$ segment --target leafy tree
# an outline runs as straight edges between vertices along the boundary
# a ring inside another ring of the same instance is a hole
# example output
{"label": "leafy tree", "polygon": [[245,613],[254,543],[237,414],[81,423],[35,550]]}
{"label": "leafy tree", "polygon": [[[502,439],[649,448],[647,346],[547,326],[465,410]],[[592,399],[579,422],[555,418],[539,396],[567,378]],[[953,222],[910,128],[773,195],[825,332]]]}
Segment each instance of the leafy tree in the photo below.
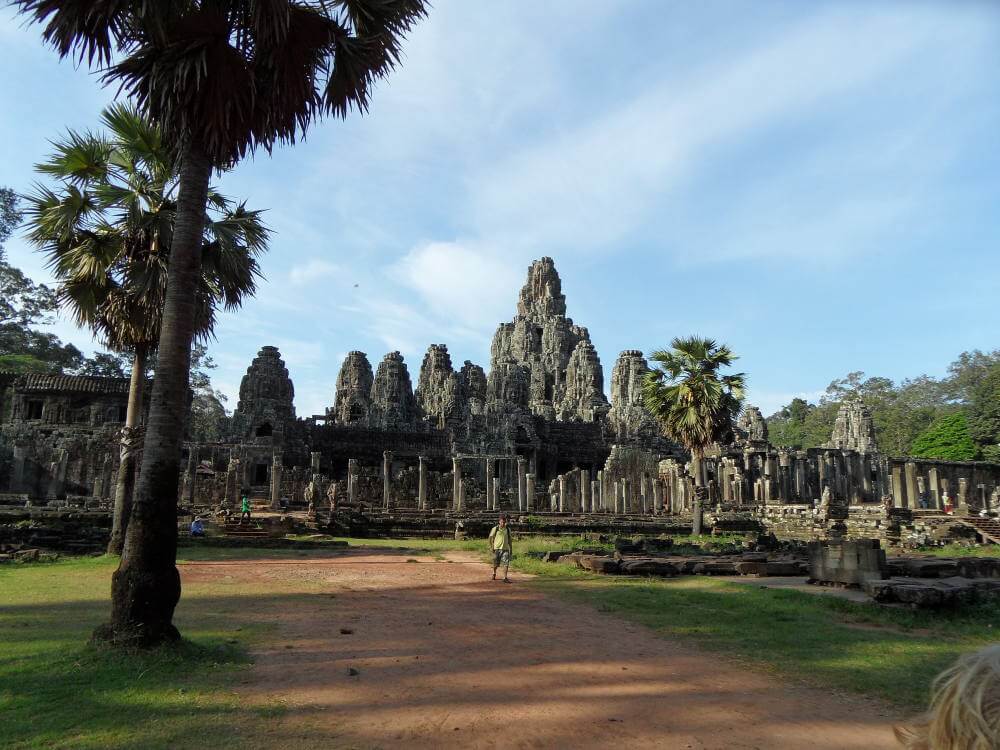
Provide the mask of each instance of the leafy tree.
{"label": "leafy tree", "polygon": [[959,411],[939,417],[923,432],[914,440],[910,454],[915,457],[957,461],[975,460],[978,454],[978,450],[970,435],[965,412]]}
{"label": "leafy tree", "polygon": [[[72,131],[54,144],[54,154],[36,170],[58,181],[55,189],[40,187],[28,197],[29,239],[48,255],[49,263],[60,283],[59,297],[81,325],[88,326],[116,352],[132,354],[130,390],[117,481],[109,554],[121,554],[130,515],[141,421],[146,364],[160,337],[176,211],[175,195],[179,179],[175,153],[164,145],[161,131],[128,105],[117,104],[103,111],[101,120],[108,134],[79,134]],[[217,305],[235,310],[255,289],[260,270],[254,257],[265,250],[269,234],[258,213],[209,190],[210,209],[204,223],[195,296],[195,336],[202,339],[212,333]]]}
{"label": "leafy tree", "polygon": [[942,384],[948,398],[959,403],[969,403],[973,400],[976,387],[986,378],[994,367],[1000,364],[1000,349],[985,353],[977,349],[962,353],[948,368],[949,376]]}
{"label": "leafy tree", "polygon": [[206,347],[201,344],[195,344],[192,350],[191,381],[191,389],[193,393],[189,427],[189,436],[192,441],[199,443],[215,442],[223,438],[228,432],[230,417],[225,406],[228,397],[213,388],[208,371],[216,368],[214,361],[207,353]]}
{"label": "leafy tree", "polygon": [[702,483],[702,461],[705,450],[714,444],[731,440],[735,421],[740,411],[744,397],[745,377],[743,373],[721,375],[720,370],[731,365],[737,358],[728,347],[708,338],[690,337],[673,339],[670,350],[656,350],[650,356],[654,365],[643,381],[643,399],[647,408],[660,424],[665,436],[681,444],[691,452],[693,474],[698,497],[695,512],[695,534],[700,533],[700,506]]}
{"label": "leafy tree", "polygon": [[133,363],[132,358],[113,352],[96,352],[92,357],[85,360],[76,374],[90,376],[121,378],[127,377]]}
{"label": "leafy tree", "polygon": [[43,36],[63,56],[74,56],[104,69],[104,80],[118,84],[163,131],[167,142],[178,147],[180,177],[158,358],[135,504],[121,563],[112,580],[112,621],[96,635],[116,643],[149,646],[180,637],[171,619],[181,592],[176,565],[176,499],[195,312],[198,261],[212,170],[232,165],[260,146],[268,151],[277,143],[293,143],[314,120],[327,113],[345,117],[350,109],[366,110],[372,85],[398,63],[403,35],[426,13],[424,0],[274,0],[268,2],[188,0],[172,2],[57,3],[50,0],[14,0],[16,5],[33,20],[45,24]]}
{"label": "leafy tree", "polygon": [[987,370],[985,376],[972,388],[970,404],[968,408],[968,427],[971,438],[979,445],[984,459],[995,462],[1000,462],[1000,364],[995,364]]}

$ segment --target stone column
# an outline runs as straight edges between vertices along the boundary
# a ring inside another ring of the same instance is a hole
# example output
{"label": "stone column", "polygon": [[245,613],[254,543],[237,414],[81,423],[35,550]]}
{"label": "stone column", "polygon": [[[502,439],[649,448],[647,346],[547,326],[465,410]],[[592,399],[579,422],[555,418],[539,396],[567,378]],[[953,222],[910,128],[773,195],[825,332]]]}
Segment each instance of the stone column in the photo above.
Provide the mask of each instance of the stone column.
{"label": "stone column", "polygon": [[535,473],[527,473],[525,478],[526,484],[526,509],[529,513],[535,509]]}
{"label": "stone column", "polygon": [[967,497],[968,493],[968,480],[965,478],[958,478],[958,494],[956,502],[956,513],[959,515],[969,515],[969,509]]}
{"label": "stone column", "polygon": [[652,478],[653,510],[654,515],[658,515],[662,513],[663,507],[663,485],[661,481],[658,477]]}
{"label": "stone column", "polygon": [[627,514],[631,512],[632,506],[632,488],[631,481],[626,478],[622,480],[623,490],[623,513]]}
{"label": "stone column", "polygon": [[485,487],[485,501],[487,510],[497,510],[493,503],[493,485],[495,481],[494,474],[494,460],[488,457],[485,462],[486,467],[485,470],[486,474]]}
{"label": "stone column", "polygon": [[566,475],[559,475],[558,480],[558,511],[561,513],[566,512],[567,489],[566,484]]}
{"label": "stone column", "polygon": [[358,484],[358,464],[356,459],[349,459],[348,464],[348,501],[353,505],[357,504]]}
{"label": "stone column", "polygon": [[906,507],[912,508],[916,507],[917,490],[916,477],[916,464],[911,461],[907,461],[904,467],[905,490],[906,498]]}
{"label": "stone column", "polygon": [[596,505],[601,512],[604,512],[608,510],[607,501],[604,484],[604,474],[603,470],[597,470],[597,492],[594,494],[597,499]]}
{"label": "stone column", "polygon": [[613,510],[616,515],[622,512],[622,493],[623,488],[621,482],[616,480],[617,481],[613,481],[614,491],[614,505]]}
{"label": "stone column", "polygon": [[518,496],[518,511],[523,512],[526,507],[526,476],[527,460],[520,456],[517,460],[517,474]]}
{"label": "stone column", "polygon": [[591,493],[591,486],[590,471],[586,469],[581,469],[579,473],[581,504],[581,512],[586,513],[593,512]]}
{"label": "stone column", "polygon": [[893,499],[893,507],[900,508],[906,507],[904,492],[903,475],[903,470],[901,466],[894,464],[891,468],[891,488]]}
{"label": "stone column", "polygon": [[458,505],[457,510],[464,511],[466,504],[466,494],[467,482],[464,478],[460,480],[459,487]]}
{"label": "stone column", "polygon": [[462,475],[460,459],[457,457],[453,457],[453,509],[457,511],[460,507],[460,498],[462,490]]}
{"label": "stone column", "polygon": [[418,458],[419,463],[418,476],[418,508],[422,510],[427,510],[427,479],[426,458],[420,455]]}
{"label": "stone column", "polygon": [[940,509],[942,507],[940,491],[940,485],[937,467],[931,467],[927,473],[927,488],[929,491],[928,503],[930,508]]}
{"label": "stone column", "polygon": [[312,474],[316,474],[320,473],[321,452],[314,451],[310,453],[310,468]]}
{"label": "stone column", "polygon": [[278,510],[280,507],[281,491],[281,485],[283,469],[282,455],[275,453],[272,458],[271,473],[271,506],[272,510]]}
{"label": "stone column", "polygon": [[392,466],[393,455],[391,451],[383,451],[383,502],[385,510],[390,510]]}

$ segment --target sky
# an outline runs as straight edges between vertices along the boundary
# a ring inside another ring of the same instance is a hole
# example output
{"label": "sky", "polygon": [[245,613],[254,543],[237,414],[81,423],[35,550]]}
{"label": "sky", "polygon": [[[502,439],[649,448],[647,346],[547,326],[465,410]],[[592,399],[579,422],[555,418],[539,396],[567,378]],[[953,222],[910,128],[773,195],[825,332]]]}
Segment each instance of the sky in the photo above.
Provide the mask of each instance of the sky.
{"label": "sky", "polygon": [[[375,368],[386,351],[402,351],[414,382],[428,344],[447,343],[456,370],[466,359],[486,366],[496,325],[513,317],[519,289],[533,258],[554,257],[572,320],[588,328],[608,378],[620,350],[664,348],[674,336],[704,335],[729,344],[747,375],[750,402],[769,414],[798,395],[815,401],[830,381],[855,370],[896,379],[942,374],[962,350],[1000,348],[1000,95],[1000,4],[976,0],[859,2],[534,0],[434,0],[429,17],[410,34],[401,66],[375,89],[369,114],[319,122],[299,144],[256,155],[215,181],[221,191],[263,210],[274,235],[256,298],[220,317],[210,351],[218,365],[212,380],[235,408],[241,377],[261,345],[278,345],[294,382],[298,415],[320,414],[333,403],[336,376],[346,351],[363,350]],[[0,183],[26,193],[37,178],[32,167],[48,153],[49,141],[70,129],[91,130],[116,91],[41,45],[39,31],[0,8],[0,92]],[[48,277],[40,257],[15,237],[7,245],[9,260],[39,281]],[[88,352],[100,346],[66,319],[53,330]]]}

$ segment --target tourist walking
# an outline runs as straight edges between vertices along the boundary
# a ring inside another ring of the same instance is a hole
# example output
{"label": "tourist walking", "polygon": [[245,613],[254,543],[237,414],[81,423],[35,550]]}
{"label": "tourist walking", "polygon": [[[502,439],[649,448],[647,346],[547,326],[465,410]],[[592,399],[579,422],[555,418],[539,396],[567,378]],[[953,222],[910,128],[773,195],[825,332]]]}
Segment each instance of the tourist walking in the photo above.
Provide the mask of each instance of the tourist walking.
{"label": "tourist walking", "polygon": [[493,556],[493,580],[496,580],[498,568],[503,564],[503,582],[512,583],[508,577],[508,571],[512,553],[512,538],[506,514],[500,514],[498,524],[491,529],[488,539]]}
{"label": "tourist walking", "polygon": [[245,490],[241,499],[241,510],[240,525],[245,521],[250,524],[251,520],[251,509],[248,494]]}

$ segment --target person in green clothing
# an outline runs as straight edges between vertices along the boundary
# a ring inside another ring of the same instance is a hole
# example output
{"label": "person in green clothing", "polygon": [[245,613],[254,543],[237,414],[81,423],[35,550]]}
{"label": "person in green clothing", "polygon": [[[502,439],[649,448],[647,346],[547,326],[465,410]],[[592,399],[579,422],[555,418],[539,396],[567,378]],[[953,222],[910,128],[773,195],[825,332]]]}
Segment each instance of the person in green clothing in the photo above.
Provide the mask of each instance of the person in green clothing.
{"label": "person in green clothing", "polygon": [[512,539],[507,516],[501,513],[497,525],[492,528],[488,536],[490,547],[493,553],[493,580],[496,580],[497,570],[502,564],[504,571],[503,583],[512,583],[508,577],[508,572],[512,551]]}
{"label": "person in green clothing", "polygon": [[249,524],[251,520],[251,509],[248,494],[245,490],[242,495],[241,504],[241,512],[240,523],[242,524],[245,520]]}

